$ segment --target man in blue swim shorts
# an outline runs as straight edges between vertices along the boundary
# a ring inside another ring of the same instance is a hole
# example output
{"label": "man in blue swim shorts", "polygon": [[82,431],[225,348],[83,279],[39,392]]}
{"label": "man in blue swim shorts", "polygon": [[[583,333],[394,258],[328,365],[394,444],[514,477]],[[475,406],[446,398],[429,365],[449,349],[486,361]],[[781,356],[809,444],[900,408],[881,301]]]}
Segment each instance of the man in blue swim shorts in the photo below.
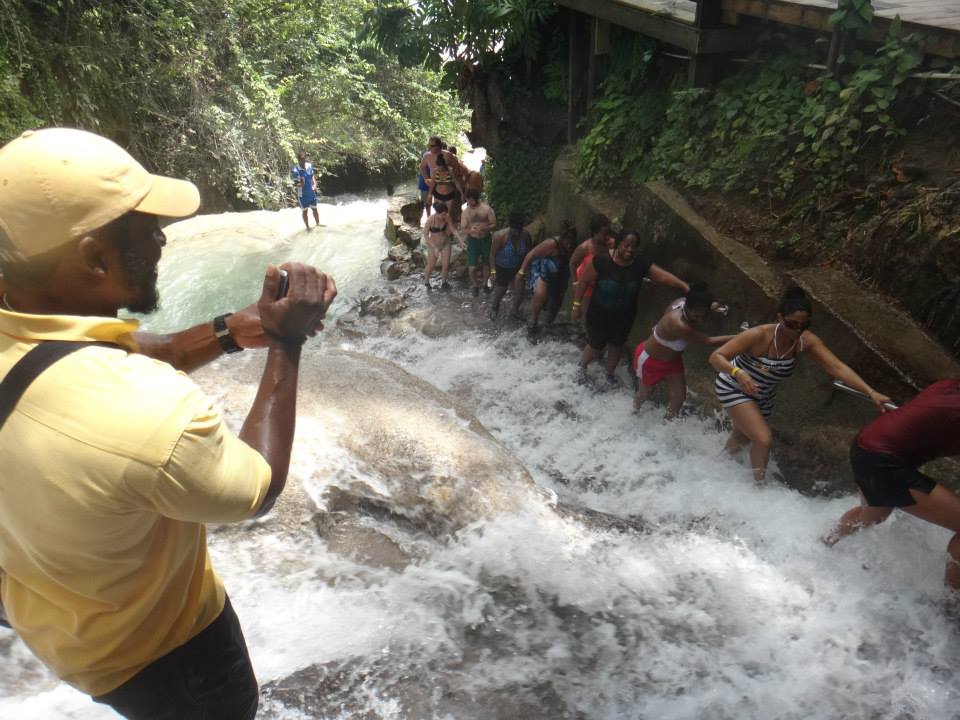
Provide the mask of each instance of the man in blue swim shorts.
{"label": "man in blue swim shorts", "polygon": [[306,229],[310,229],[308,218],[308,209],[312,210],[316,225],[319,225],[319,219],[317,203],[317,190],[315,173],[311,163],[307,159],[306,152],[301,149],[298,154],[298,163],[291,169],[291,177],[296,187],[299,205],[302,210],[302,216]]}

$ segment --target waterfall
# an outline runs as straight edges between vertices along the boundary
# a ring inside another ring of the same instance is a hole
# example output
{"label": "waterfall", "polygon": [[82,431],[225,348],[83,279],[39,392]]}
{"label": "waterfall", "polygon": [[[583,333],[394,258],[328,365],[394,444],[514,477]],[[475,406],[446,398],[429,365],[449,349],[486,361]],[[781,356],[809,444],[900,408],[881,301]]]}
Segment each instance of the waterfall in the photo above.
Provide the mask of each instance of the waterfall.
{"label": "waterfall", "polygon": [[[954,718],[960,696],[957,631],[941,608],[943,558],[949,532],[900,514],[829,549],[817,540],[856,499],[811,498],[776,483],[758,488],[741,459],[724,456],[716,418],[690,416],[666,426],[658,406],[634,414],[626,391],[598,392],[572,383],[578,348],[559,335],[530,344],[521,325],[504,319],[495,331],[465,287],[428,297],[414,280],[393,283],[410,309],[391,321],[365,317],[328,330],[305,346],[297,434],[289,484],[274,513],[265,520],[211,529],[211,554],[241,620],[263,693],[260,719],[369,718],[379,720],[652,719]],[[360,200],[321,207],[321,229],[304,232],[297,211],[202,216],[170,227],[160,274],[163,308],[145,327],[168,332],[256,300],[265,264],[300,258],[334,274],[342,295],[330,315],[343,318],[363,289],[390,292],[378,274],[385,202]],[[115,717],[51,676],[10,633],[0,630],[0,717],[18,720]],[[230,425],[239,428],[256,388],[263,353],[248,352],[218,360],[196,374],[197,382],[221,404]]]}

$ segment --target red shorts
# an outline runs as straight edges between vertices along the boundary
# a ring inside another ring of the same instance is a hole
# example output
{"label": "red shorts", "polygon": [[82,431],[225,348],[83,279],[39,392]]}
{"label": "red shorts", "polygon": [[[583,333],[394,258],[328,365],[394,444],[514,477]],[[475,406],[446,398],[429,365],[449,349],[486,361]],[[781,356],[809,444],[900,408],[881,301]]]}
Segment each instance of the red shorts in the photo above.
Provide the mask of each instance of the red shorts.
{"label": "red shorts", "polygon": [[685,371],[682,355],[678,355],[671,361],[662,361],[651,358],[645,351],[642,342],[637,345],[634,355],[633,368],[640,383],[646,387],[653,387],[667,377],[674,375],[684,375]]}

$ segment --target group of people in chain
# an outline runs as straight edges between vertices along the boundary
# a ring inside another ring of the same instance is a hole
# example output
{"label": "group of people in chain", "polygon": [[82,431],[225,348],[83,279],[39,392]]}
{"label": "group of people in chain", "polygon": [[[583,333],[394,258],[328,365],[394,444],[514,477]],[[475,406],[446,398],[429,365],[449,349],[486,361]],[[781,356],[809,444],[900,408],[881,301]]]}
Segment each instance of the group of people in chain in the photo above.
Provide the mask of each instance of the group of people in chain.
{"label": "group of people in chain", "polygon": [[[636,231],[613,232],[608,218],[596,214],[591,220],[589,237],[577,243],[576,229],[568,225],[557,235],[534,245],[520,214],[510,216],[507,228],[496,231],[496,215],[475,190],[467,190],[461,226],[454,225],[438,203],[422,229],[430,257],[442,257],[441,288],[448,289],[449,242],[455,237],[465,239],[471,291],[475,297],[491,277],[495,292],[489,307],[489,318],[496,320],[501,300],[509,288],[513,291],[512,316],[520,320],[520,307],[528,290],[532,295],[527,332],[533,340],[540,334],[540,315],[546,310],[545,324],[554,322],[572,280],[571,321],[583,320],[586,338],[577,369],[576,382],[587,384],[590,363],[603,359],[608,387],[621,385],[616,373],[635,322],[640,292],[647,281],[674,288],[678,293],[648,334],[635,346],[630,366],[634,385],[634,406],[639,410],[657,385],[664,383],[668,396],[666,420],[676,418],[687,396],[683,353],[690,342],[715,346],[708,361],[716,372],[715,396],[728,415],[733,427],[724,448],[732,455],[746,447],[756,482],[764,482],[774,438],[769,422],[779,384],[791,377],[800,358],[809,357],[831,377],[866,397],[881,415],[857,434],[850,451],[853,474],[861,494],[861,505],[849,511],[823,539],[829,545],[858,530],[883,521],[895,507],[952,531],[945,581],[950,588],[960,591],[960,496],[922,473],[919,466],[939,457],[960,456],[960,378],[934,383],[901,408],[892,409],[890,398],[872,388],[859,374],[839,359],[811,329],[813,306],[805,290],[795,286],[788,288],[780,300],[774,321],[743,329],[734,335],[710,335],[699,329],[711,312],[726,313],[726,307],[716,301],[705,283],[684,281],[643,255],[640,236]],[[435,262],[428,261],[424,278],[428,290]]]}
{"label": "group of people in chain", "polygon": [[[160,335],[138,331],[137,322],[118,318],[121,309],[147,314],[158,308],[157,267],[166,241],[160,219],[190,217],[199,208],[200,194],[190,181],[151,174],[124,149],[106,138],[76,129],[51,128],[23,133],[0,150],[0,618],[58,678],[129,719],[254,720],[259,702],[258,685],[238,617],[207,552],[206,523],[238,522],[268,514],[286,485],[296,421],[298,374],[305,341],[323,330],[324,314],[338,293],[333,277],[294,261],[266,268],[260,298],[249,305],[179,332]],[[684,281],[643,257],[637,233],[612,233],[606,217],[594,217],[590,237],[577,245],[572,228],[533,247],[518,216],[485,246],[497,220],[468,184],[462,229],[473,244],[472,291],[478,295],[488,273],[496,278],[496,303],[511,286],[517,311],[524,286],[533,288],[532,328],[544,307],[551,322],[573,276],[573,316],[585,318],[588,341],[579,361],[583,371],[605,351],[608,375],[615,371],[633,322],[644,278],[676,288],[678,295],[634,353],[638,406],[660,381],[670,388],[669,416],[677,415],[685,392],[682,354],[690,341],[717,345],[709,361],[718,372],[717,395],[734,423],[727,450],[748,444],[757,479],[765,473],[772,437],[767,423],[777,387],[808,354],[830,374],[866,394],[883,413],[857,434],[849,455],[862,499],[824,539],[827,544],[885,519],[895,507],[953,531],[946,571],[947,586],[960,590],[960,497],[920,471],[924,462],[960,453],[960,379],[936,381],[899,409],[883,412],[886,399],[834,356],[811,330],[812,306],[804,292],[790,288],[777,309],[776,320],[731,336],[707,336],[698,328],[711,310],[720,310],[704,284]],[[185,374],[223,356],[255,349],[266,353],[260,385],[238,434],[228,428],[214,402]],[[427,225],[427,242],[447,231],[449,184],[460,184],[440,144],[431,144],[429,200],[436,201]],[[50,202],[50,187],[70,188]]]}

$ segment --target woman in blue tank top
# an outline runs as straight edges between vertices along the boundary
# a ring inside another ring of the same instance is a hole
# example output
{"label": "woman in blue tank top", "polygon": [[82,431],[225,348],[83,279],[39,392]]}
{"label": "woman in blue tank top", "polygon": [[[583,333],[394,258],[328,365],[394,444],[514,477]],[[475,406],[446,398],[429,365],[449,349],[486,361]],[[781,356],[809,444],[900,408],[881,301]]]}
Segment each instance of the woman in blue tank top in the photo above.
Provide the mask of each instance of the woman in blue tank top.
{"label": "woman in blue tank top", "polygon": [[512,286],[513,298],[512,316],[517,317],[524,293],[523,280],[523,273],[520,269],[524,259],[533,244],[529,234],[524,228],[524,217],[521,213],[515,212],[509,216],[508,228],[494,233],[491,251],[491,276],[496,284],[489,313],[490,319],[496,320],[500,304],[508,288]]}

